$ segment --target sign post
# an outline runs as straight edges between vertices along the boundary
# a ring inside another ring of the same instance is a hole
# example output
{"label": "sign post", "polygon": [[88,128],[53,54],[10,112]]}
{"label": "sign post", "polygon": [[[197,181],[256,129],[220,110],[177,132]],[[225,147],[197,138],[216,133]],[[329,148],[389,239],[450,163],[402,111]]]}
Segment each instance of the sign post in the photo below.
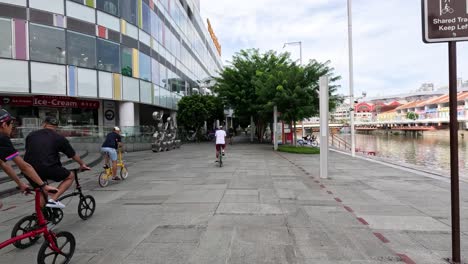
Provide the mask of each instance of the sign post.
{"label": "sign post", "polygon": [[422,11],[423,41],[429,43],[448,42],[449,72],[449,102],[450,124],[450,150],[451,172],[451,208],[452,242],[452,263],[461,263],[460,244],[460,220],[459,197],[459,178],[458,155],[458,135],[457,106],[457,71],[456,48],[456,41],[464,41],[468,40],[468,1],[462,0],[422,0]]}

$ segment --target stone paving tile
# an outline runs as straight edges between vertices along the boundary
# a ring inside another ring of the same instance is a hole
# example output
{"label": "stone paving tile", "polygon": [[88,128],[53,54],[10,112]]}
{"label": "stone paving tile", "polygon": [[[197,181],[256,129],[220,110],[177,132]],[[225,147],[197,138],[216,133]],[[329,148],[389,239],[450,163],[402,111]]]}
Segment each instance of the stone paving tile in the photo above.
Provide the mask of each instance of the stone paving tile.
{"label": "stone paving tile", "polygon": [[[397,254],[405,254],[416,263],[432,264],[443,263],[442,258],[450,256],[450,203],[449,182],[330,152],[330,179],[319,179],[318,156],[273,153],[269,145],[237,144],[229,147],[225,167],[219,169],[213,161],[213,144],[186,144],[181,149],[162,153],[127,153],[131,174],[127,181],[112,184],[105,188],[97,187],[96,173],[84,177],[83,185],[86,192],[96,197],[97,206],[95,215],[86,221],[81,220],[76,213],[78,199],[71,200],[65,209],[65,218],[57,228],[73,232],[77,241],[76,255],[71,263],[105,264],[110,263],[187,263],[191,264],[222,263],[311,263],[316,264],[373,263],[405,263]],[[20,217],[32,212],[31,197],[15,196],[2,199],[5,204],[17,206],[7,211],[0,211],[0,239],[8,239],[11,228]],[[30,248],[22,251],[9,247],[0,250],[0,263],[31,264],[35,259],[40,242]],[[468,233],[468,195],[461,192],[461,230]],[[468,236],[462,233],[462,251],[466,255]],[[461,190],[468,189],[468,184],[460,183]],[[367,223],[358,221],[361,216]]]}

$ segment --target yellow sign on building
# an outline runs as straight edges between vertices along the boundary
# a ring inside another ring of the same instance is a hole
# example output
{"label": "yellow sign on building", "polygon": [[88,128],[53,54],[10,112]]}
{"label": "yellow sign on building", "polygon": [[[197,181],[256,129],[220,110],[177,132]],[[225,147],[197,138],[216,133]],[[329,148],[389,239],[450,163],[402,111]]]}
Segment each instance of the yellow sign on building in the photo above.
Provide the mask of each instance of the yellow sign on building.
{"label": "yellow sign on building", "polygon": [[216,36],[213,30],[210,22],[209,19],[207,19],[208,29],[209,32],[215,46],[218,52],[219,56],[221,56],[221,45],[220,45]]}

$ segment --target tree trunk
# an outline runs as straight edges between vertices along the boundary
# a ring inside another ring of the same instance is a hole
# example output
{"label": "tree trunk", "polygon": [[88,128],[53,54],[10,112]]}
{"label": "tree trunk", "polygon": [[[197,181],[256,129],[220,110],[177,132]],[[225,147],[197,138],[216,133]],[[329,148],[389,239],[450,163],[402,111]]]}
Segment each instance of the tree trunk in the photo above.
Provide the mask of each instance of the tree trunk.
{"label": "tree trunk", "polygon": [[254,124],[253,120],[253,116],[251,116],[250,129],[250,142],[253,143],[253,137],[254,131],[253,132],[254,127],[253,129]]}
{"label": "tree trunk", "polygon": [[297,139],[296,126],[296,122],[297,121],[293,120],[293,127],[294,125],[293,130],[294,131],[293,134],[294,146],[298,145],[297,144]]}

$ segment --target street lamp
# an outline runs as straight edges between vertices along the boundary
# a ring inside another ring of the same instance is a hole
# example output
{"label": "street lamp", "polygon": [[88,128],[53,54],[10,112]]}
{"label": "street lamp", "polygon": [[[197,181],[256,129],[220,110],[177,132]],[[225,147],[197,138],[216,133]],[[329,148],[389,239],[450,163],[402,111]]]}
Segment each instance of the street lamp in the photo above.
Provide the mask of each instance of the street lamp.
{"label": "street lamp", "polygon": [[[302,42],[300,41],[295,41],[297,42],[292,42],[284,43],[283,48],[284,48],[289,45],[299,45],[300,49],[300,56],[299,60],[300,62],[300,66],[302,66]],[[303,119],[301,123],[302,125],[302,137],[306,136],[305,135],[304,121]],[[296,133],[296,131],[293,132]]]}
{"label": "street lamp", "polygon": [[350,119],[351,141],[351,151],[352,157],[355,157],[355,137],[354,114],[354,103],[353,80],[353,57],[352,34],[352,0],[347,0],[348,22],[348,36],[349,58],[349,78],[350,100]]}
{"label": "street lamp", "polygon": [[300,49],[300,65],[302,65],[302,42],[300,41],[296,41],[298,42],[292,42],[284,43],[283,48],[284,48],[289,45],[299,45]]}

